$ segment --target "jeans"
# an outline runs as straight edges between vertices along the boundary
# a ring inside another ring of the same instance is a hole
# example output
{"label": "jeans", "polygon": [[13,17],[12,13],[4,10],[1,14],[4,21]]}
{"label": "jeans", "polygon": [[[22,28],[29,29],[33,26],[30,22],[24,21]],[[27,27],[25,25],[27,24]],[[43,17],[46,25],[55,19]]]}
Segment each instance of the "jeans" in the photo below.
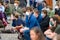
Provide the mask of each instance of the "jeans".
{"label": "jeans", "polygon": [[25,40],[30,40],[30,30],[26,30],[23,32]]}

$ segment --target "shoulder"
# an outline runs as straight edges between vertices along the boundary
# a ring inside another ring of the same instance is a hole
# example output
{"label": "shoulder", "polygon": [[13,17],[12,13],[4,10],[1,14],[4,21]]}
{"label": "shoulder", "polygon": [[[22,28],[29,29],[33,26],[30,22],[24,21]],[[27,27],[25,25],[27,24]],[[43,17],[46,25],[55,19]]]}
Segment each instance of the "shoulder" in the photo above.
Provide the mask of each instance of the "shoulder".
{"label": "shoulder", "polygon": [[50,18],[47,14],[46,19],[50,19]]}
{"label": "shoulder", "polygon": [[33,14],[31,17],[31,19],[36,20],[36,18]]}

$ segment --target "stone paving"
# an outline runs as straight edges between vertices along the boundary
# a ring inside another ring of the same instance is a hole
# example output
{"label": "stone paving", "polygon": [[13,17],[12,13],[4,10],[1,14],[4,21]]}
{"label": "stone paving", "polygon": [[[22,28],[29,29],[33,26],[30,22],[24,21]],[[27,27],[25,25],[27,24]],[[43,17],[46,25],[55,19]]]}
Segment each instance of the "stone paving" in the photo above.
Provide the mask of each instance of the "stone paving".
{"label": "stone paving", "polygon": [[[7,34],[9,33],[0,33],[0,35],[1,39],[0,40],[17,40],[18,40],[17,36],[18,38],[18,34],[16,33],[12,34],[14,33]],[[5,27],[6,30],[11,28],[12,26],[11,27],[12,21],[7,21],[11,24],[8,24],[6,28]]]}
{"label": "stone paving", "polygon": [[17,39],[18,35],[19,34],[0,34],[1,39],[0,40],[18,40],[18,37]]}

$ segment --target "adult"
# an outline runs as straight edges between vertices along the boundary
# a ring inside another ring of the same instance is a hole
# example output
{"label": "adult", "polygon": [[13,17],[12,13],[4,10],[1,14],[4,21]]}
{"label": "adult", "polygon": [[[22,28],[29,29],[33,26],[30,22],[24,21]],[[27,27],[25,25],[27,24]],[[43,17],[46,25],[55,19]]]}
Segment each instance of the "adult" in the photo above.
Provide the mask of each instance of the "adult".
{"label": "adult", "polygon": [[41,14],[42,18],[42,21],[40,23],[41,28],[43,32],[47,30],[49,26],[49,21],[50,19],[48,15],[47,14],[47,10],[42,10]]}

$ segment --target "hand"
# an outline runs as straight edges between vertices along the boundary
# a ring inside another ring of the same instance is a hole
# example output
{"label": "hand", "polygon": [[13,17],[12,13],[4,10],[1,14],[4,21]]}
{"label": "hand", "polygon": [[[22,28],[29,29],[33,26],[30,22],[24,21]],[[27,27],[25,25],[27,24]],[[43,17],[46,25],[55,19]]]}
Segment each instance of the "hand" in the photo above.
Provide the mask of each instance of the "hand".
{"label": "hand", "polygon": [[4,23],[6,21],[4,17],[3,19]]}
{"label": "hand", "polygon": [[19,25],[21,26],[17,26],[14,28],[18,30],[24,27],[22,26],[24,25]]}
{"label": "hand", "polygon": [[20,29],[20,33],[23,33],[24,29]]}

